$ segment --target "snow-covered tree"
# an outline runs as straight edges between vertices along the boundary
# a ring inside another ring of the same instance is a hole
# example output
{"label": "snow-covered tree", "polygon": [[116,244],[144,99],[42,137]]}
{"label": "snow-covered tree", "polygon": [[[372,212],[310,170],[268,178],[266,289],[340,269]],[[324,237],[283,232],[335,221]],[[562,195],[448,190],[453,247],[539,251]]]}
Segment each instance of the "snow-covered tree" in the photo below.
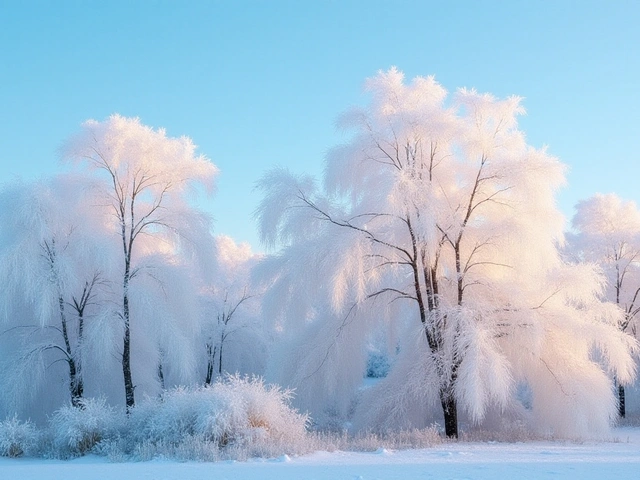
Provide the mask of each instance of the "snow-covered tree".
{"label": "snow-covered tree", "polygon": [[[101,238],[101,227],[88,212],[90,186],[85,179],[68,176],[59,176],[51,179],[29,183],[19,183],[5,187],[0,198],[0,213],[2,229],[0,259],[0,280],[3,286],[2,295],[4,335],[7,339],[5,345],[13,347],[12,351],[5,353],[12,380],[14,387],[5,389],[5,393],[16,392],[16,388],[36,390],[40,387],[29,372],[50,371],[47,367],[60,361],[68,367],[67,383],[72,405],[79,406],[84,392],[83,367],[87,360],[85,341],[86,322],[105,309],[105,296],[98,291],[104,287],[106,277],[104,257],[107,247]],[[51,384],[43,377],[44,384]]]}
{"label": "snow-covered tree", "polygon": [[261,374],[264,366],[268,342],[264,322],[260,320],[258,310],[260,293],[251,284],[251,270],[261,256],[252,253],[249,244],[236,244],[232,238],[224,235],[216,236],[216,258],[217,268],[213,281],[207,284],[203,295],[204,305],[203,335],[205,339],[206,361],[205,385],[209,385],[217,378],[226,373]]}
{"label": "snow-covered tree", "polygon": [[440,407],[447,436],[458,436],[458,406],[478,423],[490,408],[515,408],[517,385],[531,392],[532,413],[539,427],[560,434],[592,433],[606,427],[615,408],[608,375],[592,356],[597,349],[609,369],[628,381],[635,372],[630,352],[636,345],[616,328],[618,310],[598,301],[602,281],[590,266],[564,264],[556,247],[563,239],[563,218],[555,206],[554,193],[564,180],[562,164],[544,151],[528,146],[516,120],[524,111],[517,96],[502,100],[462,88],[452,97],[432,78],[417,78],[407,86],[400,71],[392,69],[367,81],[372,100],[368,108],[351,110],[341,118],[340,125],[354,132],[349,141],[328,153],[322,188],[311,178],[275,169],[259,182],[265,196],[257,212],[263,241],[283,248],[260,267],[270,288],[265,297],[265,310],[280,323],[288,344],[286,364],[273,370],[276,379],[297,386],[299,398],[311,407],[353,394],[362,376],[368,336],[382,327],[397,334],[399,355],[389,376],[363,396],[358,419],[369,426],[396,427],[424,424],[432,407]]}
{"label": "snow-covered tree", "polygon": [[[576,233],[568,235],[570,251],[579,260],[596,263],[603,269],[607,279],[605,299],[619,306],[625,313],[619,324],[620,330],[637,338],[640,307],[640,212],[634,202],[624,201],[615,194],[598,194],[577,204],[572,224]],[[625,417],[625,392],[623,384],[618,384],[618,404],[620,417]]]}
{"label": "snow-covered tree", "polygon": [[208,159],[195,153],[195,146],[188,137],[174,138],[167,137],[164,130],[155,130],[144,125],[138,120],[115,115],[103,122],[87,121],[83,126],[81,132],[68,140],[62,150],[64,157],[86,166],[95,172],[95,178],[101,180],[97,192],[100,198],[96,206],[96,213],[110,229],[121,250],[120,304],[119,315],[122,321],[122,367],[127,409],[135,404],[131,359],[132,325],[136,321],[131,313],[141,306],[132,305],[132,281],[146,272],[152,276],[152,266],[143,262],[145,237],[152,237],[171,254],[179,252],[181,256],[206,251],[209,225],[204,216],[187,203],[186,190],[194,186],[204,186],[211,192],[217,169]]}

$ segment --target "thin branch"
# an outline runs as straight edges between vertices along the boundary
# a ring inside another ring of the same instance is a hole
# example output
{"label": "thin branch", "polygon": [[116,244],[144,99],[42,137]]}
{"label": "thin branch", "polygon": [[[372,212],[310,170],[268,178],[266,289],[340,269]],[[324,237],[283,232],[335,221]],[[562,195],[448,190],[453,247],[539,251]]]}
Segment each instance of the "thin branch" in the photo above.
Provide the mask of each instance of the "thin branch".
{"label": "thin branch", "polygon": [[375,243],[389,247],[400,252],[406,256],[409,261],[413,261],[413,259],[409,252],[403,248],[379,239],[369,231],[365,229],[352,224],[348,220],[342,221],[335,220],[327,213],[322,210],[305,196],[303,192],[299,191],[298,198],[315,211],[320,214],[322,219],[326,220],[337,226],[348,228],[362,233]]}
{"label": "thin branch", "polygon": [[390,292],[396,293],[400,296],[397,298],[400,298],[409,299],[417,301],[416,297],[409,294],[400,290],[393,288],[385,288],[383,289],[378,291],[374,293],[370,294],[366,297],[367,299],[374,298],[382,294]]}

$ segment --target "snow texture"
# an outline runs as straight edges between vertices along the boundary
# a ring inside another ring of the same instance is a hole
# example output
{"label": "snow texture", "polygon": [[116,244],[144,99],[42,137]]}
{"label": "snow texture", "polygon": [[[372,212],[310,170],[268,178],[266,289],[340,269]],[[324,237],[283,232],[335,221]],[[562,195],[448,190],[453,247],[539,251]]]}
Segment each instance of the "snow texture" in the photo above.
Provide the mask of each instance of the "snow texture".
{"label": "snow texture", "polygon": [[609,442],[595,443],[577,443],[536,442],[526,443],[464,442],[448,443],[428,449],[398,451],[385,449],[372,452],[319,452],[297,457],[282,456],[271,459],[252,459],[246,462],[229,461],[214,463],[178,462],[159,459],[148,462],[124,463],[111,463],[101,457],[91,456],[69,461],[0,458],[0,471],[2,478],[28,480],[85,480],[89,479],[114,480],[140,480],[144,479],[165,480],[207,480],[212,479],[257,480],[290,480],[309,479],[320,480],[351,479],[356,480],[461,479],[489,480],[517,478],[521,480],[562,479],[600,480],[604,478],[623,480],[637,479],[640,466],[640,428],[621,428],[614,431],[614,436]]}

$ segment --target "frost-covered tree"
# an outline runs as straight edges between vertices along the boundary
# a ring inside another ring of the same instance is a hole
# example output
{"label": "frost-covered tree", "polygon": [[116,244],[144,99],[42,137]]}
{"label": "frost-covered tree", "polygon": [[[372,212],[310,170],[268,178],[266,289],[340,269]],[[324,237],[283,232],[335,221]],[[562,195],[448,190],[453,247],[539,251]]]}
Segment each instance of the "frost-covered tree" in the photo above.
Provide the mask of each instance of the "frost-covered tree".
{"label": "frost-covered tree", "polygon": [[131,312],[137,308],[132,302],[132,282],[145,270],[151,273],[151,267],[140,262],[143,255],[143,238],[154,237],[157,242],[164,243],[168,252],[178,252],[182,255],[203,250],[203,240],[208,232],[208,224],[205,218],[187,203],[186,190],[194,186],[205,186],[210,192],[217,169],[206,157],[196,154],[194,145],[188,137],[174,138],[167,137],[164,130],[155,130],[142,124],[138,120],[115,115],[103,122],[87,121],[83,126],[81,132],[68,140],[62,150],[64,157],[86,166],[95,172],[95,178],[100,180],[98,193],[101,197],[96,207],[102,211],[96,213],[110,228],[121,249],[120,305],[119,314],[122,321],[122,367],[127,409],[135,405],[131,358],[131,341],[132,324],[136,322]]}
{"label": "frost-covered tree", "polygon": [[[607,279],[605,299],[619,306],[625,313],[619,324],[620,330],[637,338],[640,307],[640,212],[634,202],[624,201],[615,194],[598,194],[577,204],[572,224],[576,233],[568,235],[570,250],[579,260],[597,263],[603,270]],[[620,383],[618,387],[618,407],[620,416],[625,417],[625,395],[624,384]]]}
{"label": "frost-covered tree", "polygon": [[602,281],[590,266],[564,264],[556,246],[563,239],[563,218],[555,206],[554,193],[563,182],[563,166],[551,155],[528,146],[516,120],[524,111],[517,96],[502,100],[462,88],[449,100],[445,89],[429,76],[405,85],[402,74],[394,69],[367,81],[372,100],[368,108],[351,110],[339,122],[353,133],[348,142],[328,153],[322,188],[311,178],[276,169],[259,182],[265,196],[257,212],[264,242],[282,247],[278,254],[266,260],[261,269],[270,288],[265,298],[265,312],[277,319],[287,340],[286,363],[276,361],[275,378],[296,385],[300,399],[312,408],[332,397],[348,399],[361,381],[367,337],[382,327],[398,336],[399,355],[389,376],[363,396],[355,420],[367,426],[400,427],[426,423],[431,409],[437,405],[443,414],[446,436],[458,437],[458,406],[474,421],[481,422],[489,408],[515,408],[517,390],[531,391],[532,413],[539,427],[560,434],[591,433],[607,426],[615,407],[608,376],[591,356],[598,349],[608,368],[627,381],[635,372],[630,353],[635,344],[615,328],[618,310],[598,301]]}
{"label": "frost-covered tree", "polygon": [[216,237],[216,260],[217,266],[213,281],[207,284],[203,295],[204,305],[203,335],[205,339],[206,361],[205,385],[209,385],[218,377],[222,377],[224,373],[261,374],[264,368],[267,346],[266,329],[258,314],[258,301],[260,294],[251,283],[251,269],[261,256],[252,253],[248,244],[236,244],[230,237],[222,235]]}
{"label": "frost-covered tree", "polygon": [[[104,253],[107,248],[100,238],[101,226],[88,214],[89,186],[84,179],[67,176],[61,176],[48,180],[29,183],[19,183],[5,187],[0,198],[1,235],[0,278],[3,286],[1,302],[4,307],[3,323],[8,346],[14,346],[13,352],[4,352],[13,376],[12,385],[37,391],[39,384],[23,385],[34,377],[24,372],[38,371],[58,362],[66,364],[68,372],[67,383],[72,405],[78,407],[83,397],[84,385],[83,365],[87,359],[85,344],[86,322],[100,312],[98,303],[106,301],[104,295],[99,295],[99,290],[104,287],[105,271]],[[7,388],[4,392],[17,390]]]}
{"label": "frost-covered tree", "polygon": [[237,311],[250,298],[245,288],[238,299],[230,299],[228,290],[225,292],[221,302],[217,302],[214,324],[207,336],[205,348],[207,353],[207,366],[205,380],[205,385],[210,385],[215,377],[214,374],[221,377],[227,370],[223,368],[223,361],[225,350],[225,344],[229,336],[237,331],[245,325],[236,326],[237,319],[238,315]]}

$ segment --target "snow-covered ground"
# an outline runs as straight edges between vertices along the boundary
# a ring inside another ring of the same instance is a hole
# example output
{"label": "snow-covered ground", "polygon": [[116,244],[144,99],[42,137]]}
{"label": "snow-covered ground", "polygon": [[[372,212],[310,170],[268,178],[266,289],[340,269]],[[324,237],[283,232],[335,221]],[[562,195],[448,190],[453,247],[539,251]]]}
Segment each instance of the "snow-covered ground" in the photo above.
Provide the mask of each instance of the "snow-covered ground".
{"label": "snow-covered ground", "polygon": [[148,462],[112,463],[101,457],[89,456],[69,461],[0,458],[0,480],[162,480],[325,480],[347,479],[351,480],[434,479],[534,479],[559,478],[589,480],[616,479],[640,479],[640,428],[619,428],[614,431],[615,441],[575,443],[564,442],[496,443],[450,443],[427,449],[399,451],[382,450],[370,453],[338,452],[318,452],[308,455],[290,458],[286,456],[271,460],[256,459],[245,462],[229,462],[205,463],[156,460]]}

